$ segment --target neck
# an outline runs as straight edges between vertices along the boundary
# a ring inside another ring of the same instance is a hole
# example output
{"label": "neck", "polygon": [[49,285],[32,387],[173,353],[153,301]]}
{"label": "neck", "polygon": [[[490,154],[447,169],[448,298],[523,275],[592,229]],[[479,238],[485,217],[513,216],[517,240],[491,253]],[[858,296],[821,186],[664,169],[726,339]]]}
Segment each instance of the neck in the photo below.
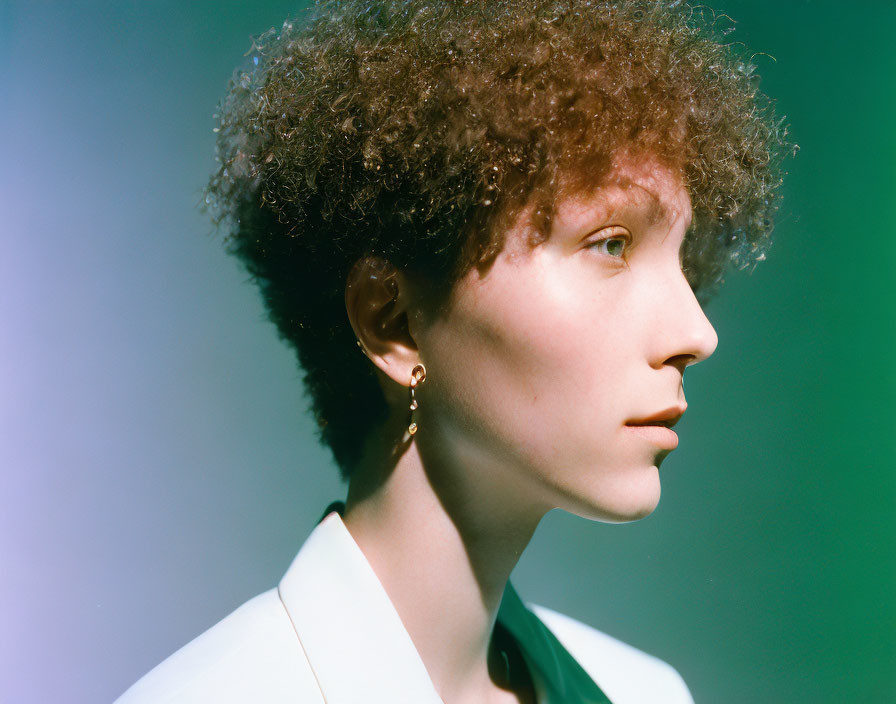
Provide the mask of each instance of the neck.
{"label": "neck", "polygon": [[[497,469],[441,460],[424,462],[416,440],[399,453],[373,439],[368,443],[363,460],[353,474],[346,503],[345,524],[383,584],[444,702],[489,701],[485,693],[494,689],[488,666],[489,645],[501,598],[510,575],[545,511],[510,498]],[[377,438],[401,436],[383,432]]]}

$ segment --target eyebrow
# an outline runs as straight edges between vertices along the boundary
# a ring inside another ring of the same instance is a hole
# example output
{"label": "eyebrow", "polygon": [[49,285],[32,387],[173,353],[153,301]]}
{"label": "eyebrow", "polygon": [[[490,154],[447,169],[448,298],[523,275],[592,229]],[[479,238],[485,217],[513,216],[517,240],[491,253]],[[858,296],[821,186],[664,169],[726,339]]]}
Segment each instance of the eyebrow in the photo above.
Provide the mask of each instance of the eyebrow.
{"label": "eyebrow", "polygon": [[[656,193],[642,185],[626,177],[620,176],[608,181],[607,185],[614,185],[626,190],[634,188],[644,194],[649,204],[649,209],[647,213],[648,222],[652,225],[656,225],[662,222],[673,222],[673,212],[667,207]],[[692,215],[686,219],[686,230],[690,227],[692,220]]]}

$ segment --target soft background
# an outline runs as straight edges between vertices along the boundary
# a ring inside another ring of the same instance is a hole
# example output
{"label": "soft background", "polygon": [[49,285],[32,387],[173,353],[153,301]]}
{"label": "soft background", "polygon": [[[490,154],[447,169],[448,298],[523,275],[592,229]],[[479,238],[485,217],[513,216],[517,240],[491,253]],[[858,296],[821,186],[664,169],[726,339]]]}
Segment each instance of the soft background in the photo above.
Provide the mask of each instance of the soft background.
{"label": "soft background", "polygon": [[[343,491],[327,454],[315,445],[294,361],[263,316],[258,297],[197,210],[201,187],[213,163],[212,112],[252,35],[278,25],[300,5],[280,0],[260,2],[32,2],[0,1],[0,643],[0,702],[110,702],[144,672],[251,596],[274,585],[326,504]],[[654,516],[634,525],[604,526],[557,513],[548,517],[515,574],[524,597],[567,612],[675,664],[700,703],[896,702],[896,376],[894,372],[896,236],[896,51],[896,3],[720,0],[709,5],[739,20],[732,38],[773,56],[755,58],[803,150],[791,165],[776,246],[752,275],[736,272],[708,312],[722,339],[714,358],[688,372],[689,413],[681,424],[683,446],[664,463],[664,499]]]}

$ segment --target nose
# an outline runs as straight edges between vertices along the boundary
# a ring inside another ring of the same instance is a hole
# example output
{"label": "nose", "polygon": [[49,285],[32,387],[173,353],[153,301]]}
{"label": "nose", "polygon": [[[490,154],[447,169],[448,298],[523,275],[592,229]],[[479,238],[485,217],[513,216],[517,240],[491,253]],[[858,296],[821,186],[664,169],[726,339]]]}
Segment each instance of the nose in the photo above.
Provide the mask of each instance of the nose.
{"label": "nose", "polygon": [[655,352],[652,356],[653,366],[660,367],[667,365],[674,366],[683,374],[686,367],[706,359],[715,351],[718,343],[718,335],[704,312],[684,274],[680,269],[676,269],[663,289],[657,303],[657,313],[654,337]]}

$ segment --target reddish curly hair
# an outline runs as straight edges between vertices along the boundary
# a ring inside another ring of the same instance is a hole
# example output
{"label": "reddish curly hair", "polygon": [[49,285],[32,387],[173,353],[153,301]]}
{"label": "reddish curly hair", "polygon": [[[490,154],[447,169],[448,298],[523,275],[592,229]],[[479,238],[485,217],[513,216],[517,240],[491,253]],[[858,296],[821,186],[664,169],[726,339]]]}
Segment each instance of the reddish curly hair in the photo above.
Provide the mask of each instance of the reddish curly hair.
{"label": "reddish curly hair", "polygon": [[367,434],[385,418],[388,409],[372,367],[357,350],[344,305],[344,286],[350,267],[364,255],[375,255],[426,279],[436,301],[472,266],[487,266],[502,249],[505,226],[527,205],[534,205],[532,246],[549,236],[554,203],[559,197],[598,186],[619,151],[648,154],[681,174],[691,196],[695,218],[683,246],[683,270],[703,302],[722,280],[728,261],[742,268],[763,258],[769,242],[783,155],[790,147],[783,124],[759,89],[754,65],[738,46],[724,43],[716,16],[674,0],[330,0],[311,7],[302,21],[289,21],[253,41],[250,70],[237,71],[221,107],[218,134],[219,168],[209,182],[206,199],[216,222],[227,227],[229,247],[259,284],[270,316],[283,338],[297,349],[323,442],[330,446],[345,478],[351,474]]}

